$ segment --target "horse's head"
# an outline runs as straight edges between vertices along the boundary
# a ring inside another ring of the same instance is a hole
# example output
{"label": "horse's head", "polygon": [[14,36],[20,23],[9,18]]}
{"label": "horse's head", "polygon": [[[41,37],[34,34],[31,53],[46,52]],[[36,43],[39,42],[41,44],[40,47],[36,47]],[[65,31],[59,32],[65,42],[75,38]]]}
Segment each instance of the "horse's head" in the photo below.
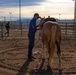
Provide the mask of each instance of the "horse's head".
{"label": "horse's head", "polygon": [[45,18],[40,18],[40,23],[38,24],[42,25],[45,21]]}
{"label": "horse's head", "polygon": [[40,29],[42,29],[43,25],[45,22],[45,18],[40,18],[40,24],[39,22]]}

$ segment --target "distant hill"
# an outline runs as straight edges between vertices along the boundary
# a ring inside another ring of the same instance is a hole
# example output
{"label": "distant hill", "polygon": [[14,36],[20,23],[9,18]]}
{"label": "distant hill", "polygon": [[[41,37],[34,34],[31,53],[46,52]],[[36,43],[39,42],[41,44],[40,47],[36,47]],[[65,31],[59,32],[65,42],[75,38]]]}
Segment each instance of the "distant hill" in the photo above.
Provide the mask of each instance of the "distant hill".
{"label": "distant hill", "polygon": [[75,21],[72,19],[68,19],[66,20],[60,20],[57,22],[69,23],[73,23]]}
{"label": "distant hill", "polygon": [[[31,18],[22,18],[21,21],[23,23],[30,22]],[[19,22],[19,20],[15,21],[18,22]]]}
{"label": "distant hill", "polygon": [[[66,19],[61,20],[63,19],[60,20],[56,18],[57,23],[58,22],[67,23],[73,23],[74,21],[74,19],[68,19],[64,20]],[[23,23],[27,23],[28,22],[29,23],[31,19],[32,18],[22,18],[21,21]],[[19,22],[19,20],[15,21],[18,22]],[[39,22],[39,21],[38,20],[38,22]]]}

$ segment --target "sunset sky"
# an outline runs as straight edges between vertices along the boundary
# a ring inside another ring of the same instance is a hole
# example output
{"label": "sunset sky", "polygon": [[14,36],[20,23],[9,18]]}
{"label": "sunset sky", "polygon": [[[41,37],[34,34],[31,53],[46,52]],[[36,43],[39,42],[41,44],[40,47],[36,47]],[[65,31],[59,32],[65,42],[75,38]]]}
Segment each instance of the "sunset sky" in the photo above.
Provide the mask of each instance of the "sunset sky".
{"label": "sunset sky", "polygon": [[[74,1],[72,0],[21,0],[21,16],[24,18],[28,18],[33,17],[33,14],[37,12],[38,13],[39,13],[41,17],[45,17],[44,16],[46,17],[49,16],[57,18],[61,17],[59,18],[62,19],[73,19],[74,17]],[[10,19],[10,14],[8,13],[13,13],[11,14],[12,18],[13,19],[17,19],[19,15],[19,6],[18,8],[19,4],[19,0],[0,0],[0,19],[3,19],[3,17],[6,17],[6,19]],[[60,13],[60,17],[59,15]]]}

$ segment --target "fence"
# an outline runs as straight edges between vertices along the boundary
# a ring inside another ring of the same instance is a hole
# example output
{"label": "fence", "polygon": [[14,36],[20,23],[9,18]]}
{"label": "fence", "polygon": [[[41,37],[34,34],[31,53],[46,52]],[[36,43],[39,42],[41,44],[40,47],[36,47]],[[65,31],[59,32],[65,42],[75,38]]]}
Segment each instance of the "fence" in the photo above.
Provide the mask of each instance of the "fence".
{"label": "fence", "polygon": [[60,23],[62,36],[66,38],[68,37],[71,38],[76,37],[76,23]]}
{"label": "fence", "polygon": [[[10,25],[10,37],[19,37],[23,36],[23,37],[27,36],[27,33],[25,32],[28,32],[28,28],[29,22],[23,23],[21,24],[23,25],[20,25],[16,22],[12,22]],[[59,23],[61,27],[61,32],[63,37],[75,37],[76,35],[76,23]],[[0,23],[0,36],[2,39],[6,36],[4,35],[6,31],[5,27],[5,23],[1,24],[3,23]]]}
{"label": "fence", "polygon": [[3,40],[3,28],[4,26],[1,22],[0,24],[0,36]]}

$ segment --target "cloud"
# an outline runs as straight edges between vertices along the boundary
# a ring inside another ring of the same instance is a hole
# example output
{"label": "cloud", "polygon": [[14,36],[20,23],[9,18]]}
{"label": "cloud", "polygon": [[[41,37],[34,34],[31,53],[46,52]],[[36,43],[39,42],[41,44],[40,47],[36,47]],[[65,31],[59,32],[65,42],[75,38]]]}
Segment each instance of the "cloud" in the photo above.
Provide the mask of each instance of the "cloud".
{"label": "cloud", "polygon": [[[69,13],[74,12],[70,10],[73,10],[74,6],[74,3],[71,2],[67,3],[68,2],[65,3],[61,2],[63,3],[53,2],[52,4],[49,0],[49,2],[45,2],[40,5],[44,5],[46,10],[46,11],[50,11],[53,12],[54,10],[54,13],[60,13],[58,12],[63,13]],[[69,11],[68,12],[68,10],[69,10]]]}
{"label": "cloud", "polygon": [[[21,1],[22,5],[21,9],[22,11],[21,12],[21,16],[24,17],[29,17],[27,18],[32,17],[33,17],[33,14],[37,12],[41,15],[40,16],[44,17],[45,16],[49,16],[49,15],[56,18],[59,18],[59,13],[60,15],[61,13],[60,18],[65,18],[63,19],[68,18],[73,18],[74,17],[73,12],[74,14],[74,8],[73,10],[74,6],[74,2],[69,0],[65,0],[65,2],[60,2],[62,1],[57,0],[59,2],[55,2],[56,0],[21,0],[22,2]],[[1,3],[4,4],[4,8],[1,8],[0,6],[0,12],[4,12],[5,13],[0,13],[0,15],[7,16],[9,17],[9,12],[12,12],[12,19],[14,17],[18,17],[19,19],[18,15],[19,17],[19,6],[18,8],[19,3],[17,2],[20,0],[0,0],[0,5]]]}
{"label": "cloud", "polygon": [[[8,6],[12,7],[15,7],[19,5],[19,0],[0,0],[0,7],[10,7]],[[21,5],[24,6],[28,6],[39,5],[39,3],[44,1],[46,0],[21,0]]]}

